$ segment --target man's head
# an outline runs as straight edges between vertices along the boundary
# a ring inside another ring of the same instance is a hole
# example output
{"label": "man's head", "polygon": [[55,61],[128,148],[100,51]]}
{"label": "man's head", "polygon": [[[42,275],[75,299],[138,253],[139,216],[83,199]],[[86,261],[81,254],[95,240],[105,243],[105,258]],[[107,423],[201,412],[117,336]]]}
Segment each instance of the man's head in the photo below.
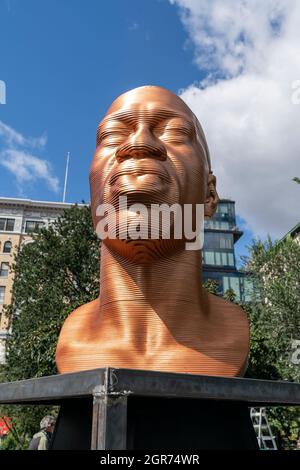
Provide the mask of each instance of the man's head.
{"label": "man's head", "polygon": [[[98,127],[96,148],[90,171],[91,200],[93,219],[96,228],[98,220],[96,213],[98,205],[107,203],[117,207],[120,196],[127,196],[129,204],[142,203],[148,207],[152,204],[193,204],[204,204],[206,216],[212,216],[219,200],[215,189],[215,178],[211,172],[209,152],[203,131],[196,117],[184,102],[176,95],[163,88],[154,86],[147,86],[134,89],[118,97],[112,104]],[[130,245],[120,241],[106,240],[105,243],[124,255]],[[168,250],[172,246],[162,240],[161,244]]]}
{"label": "man's head", "polygon": [[54,417],[50,415],[47,415],[41,420],[40,425],[40,429],[48,432],[53,433],[56,421]]}

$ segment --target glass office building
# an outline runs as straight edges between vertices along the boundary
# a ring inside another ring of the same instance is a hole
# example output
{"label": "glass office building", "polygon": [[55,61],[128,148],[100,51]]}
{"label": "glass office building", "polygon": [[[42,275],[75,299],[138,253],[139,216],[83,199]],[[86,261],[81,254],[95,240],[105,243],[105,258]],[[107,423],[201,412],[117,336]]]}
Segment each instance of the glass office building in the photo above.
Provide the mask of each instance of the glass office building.
{"label": "glass office building", "polygon": [[210,279],[214,280],[218,282],[218,293],[222,294],[230,288],[234,290],[237,300],[247,300],[244,285],[244,274],[237,270],[234,246],[243,233],[236,225],[235,206],[235,202],[228,199],[223,199],[219,202],[217,210],[213,218],[205,220],[204,226],[205,228],[204,236],[203,259],[203,281]]}

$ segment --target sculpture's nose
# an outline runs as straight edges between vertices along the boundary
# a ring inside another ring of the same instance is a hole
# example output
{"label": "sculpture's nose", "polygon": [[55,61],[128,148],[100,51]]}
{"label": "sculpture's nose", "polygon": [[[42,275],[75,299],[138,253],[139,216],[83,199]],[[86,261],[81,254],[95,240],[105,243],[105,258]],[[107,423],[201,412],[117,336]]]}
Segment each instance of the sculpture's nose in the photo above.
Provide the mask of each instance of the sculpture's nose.
{"label": "sculpture's nose", "polygon": [[128,140],[117,149],[116,154],[116,159],[119,161],[129,158],[153,158],[161,160],[165,160],[167,157],[167,153],[166,149],[162,143],[154,136],[150,129],[146,125],[138,128],[136,132],[128,138]]}

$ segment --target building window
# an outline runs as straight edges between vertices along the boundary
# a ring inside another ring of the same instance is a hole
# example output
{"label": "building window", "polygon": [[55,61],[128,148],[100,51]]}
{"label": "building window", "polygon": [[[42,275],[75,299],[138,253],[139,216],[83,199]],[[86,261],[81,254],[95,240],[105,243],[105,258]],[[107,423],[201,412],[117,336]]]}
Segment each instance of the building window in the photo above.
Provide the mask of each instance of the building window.
{"label": "building window", "polygon": [[210,250],[217,249],[218,247],[218,240],[219,234],[212,232],[204,232],[204,249]]}
{"label": "building window", "polygon": [[14,231],[15,219],[1,218],[0,219],[0,230],[5,231]]}
{"label": "building window", "polygon": [[233,248],[234,243],[233,238],[233,234],[231,233],[227,233],[205,232],[204,237],[204,249],[207,250],[219,250],[228,249],[232,250]]}
{"label": "building window", "polygon": [[216,265],[220,266],[222,264],[221,261],[221,253],[219,252],[215,252],[215,259]]}
{"label": "building window", "polygon": [[208,251],[204,250],[204,264],[210,265],[225,266],[234,266],[234,258],[233,253],[228,252],[212,251]]}
{"label": "building window", "polygon": [[12,245],[13,244],[9,241],[7,241],[4,243],[3,252],[4,253],[11,253]]}
{"label": "building window", "polygon": [[232,253],[227,253],[228,257],[228,265],[230,266],[234,266],[234,257]]}
{"label": "building window", "polygon": [[0,305],[3,305],[4,304],[5,288],[4,286],[0,286]]}
{"label": "building window", "polygon": [[214,265],[215,264],[214,259],[214,252],[210,251],[205,251],[204,254],[204,260],[205,264],[212,265]]}
{"label": "building window", "polygon": [[40,229],[44,227],[44,222],[38,221],[26,221],[25,228],[25,232],[28,233],[38,232]]}
{"label": "building window", "polygon": [[228,286],[230,286],[229,281],[230,278],[227,276],[225,277],[224,275],[223,280],[223,290],[224,294],[230,287]]}
{"label": "building window", "polygon": [[255,291],[254,282],[252,278],[248,278],[246,277],[242,279],[242,285],[244,293],[244,298],[245,302],[250,302],[254,298],[259,299],[258,297],[258,293]]}
{"label": "building window", "polygon": [[223,217],[226,215],[227,215],[230,217],[234,217],[234,204],[229,202],[226,203],[222,202],[218,204],[218,206],[217,213],[222,215],[220,216]]}
{"label": "building window", "polygon": [[223,234],[221,235],[220,236],[220,244],[219,248],[222,249],[232,249],[233,247],[233,235],[231,234]]}
{"label": "building window", "polygon": [[241,289],[240,278],[236,276],[223,276],[223,292],[225,293],[227,290],[232,289],[236,295],[237,300],[241,300]]}
{"label": "building window", "polygon": [[208,229],[219,230],[228,230],[230,229],[230,225],[228,221],[222,221],[216,220],[210,219],[212,220],[205,220],[204,223],[204,228]]}
{"label": "building window", "polygon": [[222,252],[221,254],[222,260],[222,264],[223,266],[227,266],[228,265],[227,258],[227,254],[226,252]]}
{"label": "building window", "polygon": [[5,262],[2,262],[1,264],[0,273],[0,277],[8,277],[9,267],[9,263]]}
{"label": "building window", "polygon": [[218,212],[222,214],[228,214],[229,210],[228,212],[228,205],[223,203],[220,203],[218,207],[219,207],[219,211]]}
{"label": "building window", "polygon": [[222,221],[220,222],[219,223],[219,227],[217,227],[223,230],[229,230],[230,228],[229,222],[227,221]]}

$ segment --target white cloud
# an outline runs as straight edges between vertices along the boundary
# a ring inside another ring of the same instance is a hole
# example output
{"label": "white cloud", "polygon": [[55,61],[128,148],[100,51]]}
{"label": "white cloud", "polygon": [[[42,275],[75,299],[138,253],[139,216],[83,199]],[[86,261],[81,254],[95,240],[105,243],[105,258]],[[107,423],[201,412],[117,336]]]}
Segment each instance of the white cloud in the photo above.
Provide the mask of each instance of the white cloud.
{"label": "white cloud", "polygon": [[203,125],[211,152],[213,169],[217,177],[220,196],[235,198],[237,211],[247,222],[250,229],[262,236],[270,233],[275,236],[281,236],[299,221],[299,187],[290,180],[300,174],[300,106],[292,103],[293,83],[300,78],[300,3],[296,0],[245,0],[233,2],[229,0],[171,0],[179,6],[181,18],[195,46],[195,60],[201,70],[206,72],[206,79],[183,90],[181,96],[193,110]]}
{"label": "white cloud", "polygon": [[21,150],[11,149],[6,149],[0,153],[1,159],[1,164],[7,169],[14,174],[14,175],[19,185],[29,182],[34,182],[39,179],[44,180],[52,191],[58,192],[59,186],[59,179],[51,175],[51,167],[49,162],[41,159]]}
{"label": "white cloud", "polygon": [[14,175],[17,182],[19,191],[23,193],[23,185],[27,183],[34,183],[40,180],[44,181],[53,192],[58,192],[59,188],[59,179],[53,175],[50,163],[46,160],[32,154],[30,150],[34,148],[38,149],[42,149],[46,146],[47,140],[46,134],[36,138],[26,137],[0,120],[0,141],[1,145],[0,158],[0,164]]}
{"label": "white cloud", "polygon": [[9,145],[16,145],[28,147],[41,148],[45,148],[47,141],[47,137],[45,134],[37,138],[25,137],[20,133],[0,120],[0,136],[5,143]]}

